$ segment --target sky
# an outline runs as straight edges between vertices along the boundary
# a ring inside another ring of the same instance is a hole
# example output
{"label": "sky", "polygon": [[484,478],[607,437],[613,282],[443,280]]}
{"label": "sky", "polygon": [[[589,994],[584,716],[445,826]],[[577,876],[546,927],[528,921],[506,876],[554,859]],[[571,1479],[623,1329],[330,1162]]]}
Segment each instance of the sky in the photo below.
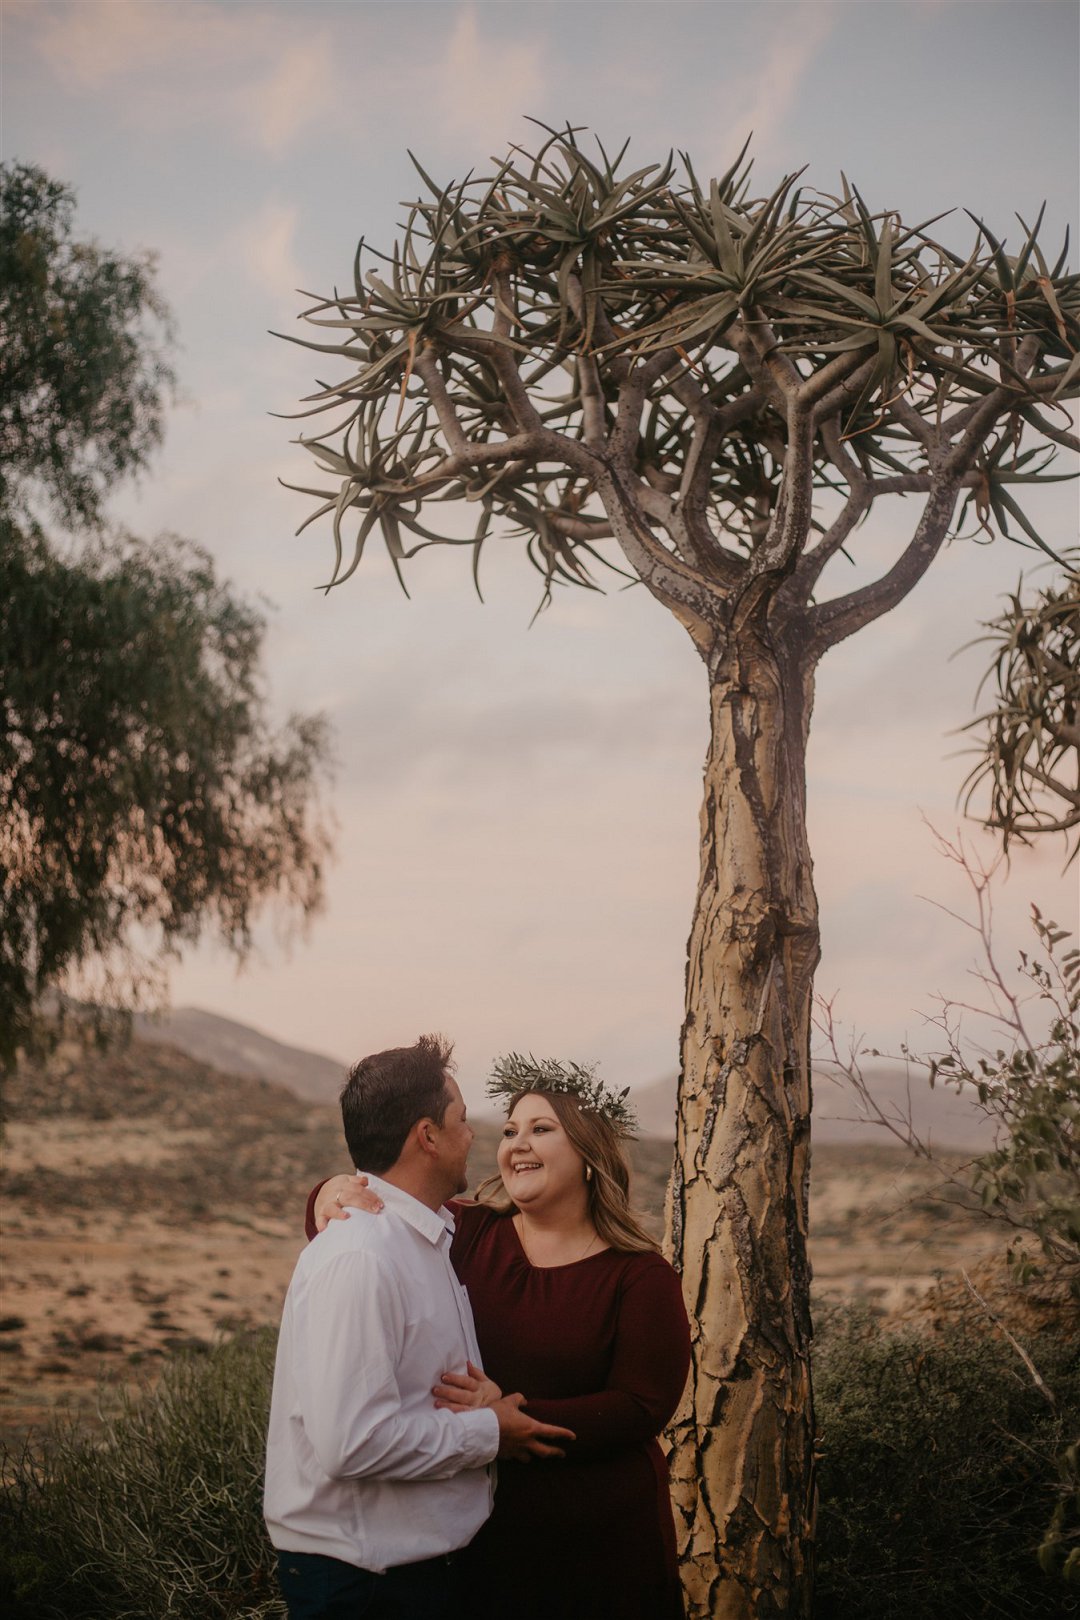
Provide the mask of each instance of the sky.
{"label": "sky", "polygon": [[[460,555],[429,550],[411,566],[409,602],[374,549],[349,584],[325,596],[331,537],[317,525],[294,537],[309,504],[278,481],[304,482],[309,463],[285,420],[318,375],[316,356],[268,334],[292,329],[305,297],[348,281],[359,236],[386,248],[416,183],[406,149],[442,180],[460,176],[532,135],[525,117],[587,125],[611,148],[629,136],[637,166],[685,148],[700,175],[724,171],[750,132],[762,191],[792,168],[828,191],[844,170],[873,207],[897,208],[907,221],[965,207],[1006,236],[1047,201],[1046,240],[1056,244],[1077,213],[1078,12],[1070,0],[626,0],[480,4],[299,0],[3,0],[0,145],[4,159],[37,163],[77,188],[79,228],[113,247],[154,249],[178,329],[180,390],[162,452],[139,487],[116,492],[111,514],[143,537],[177,532],[205,545],[236,589],[267,603],[266,684],[273,713],[325,711],[335,728],[338,843],[325,912],[289,947],[268,918],[243,969],[211,942],[190,950],[172,974],[172,996],[344,1060],[439,1028],[455,1038],[463,1090],[475,1102],[492,1055],[513,1048],[598,1062],[610,1082],[643,1085],[676,1069],[686,944],[697,874],[697,820],[709,713],[704,671],[683,630],[642,590],[562,593],[530,629],[541,586],[514,540],[488,544],[481,605]],[[837,1017],[882,1050],[931,1045],[924,1021],[938,993],[969,1000],[975,940],[950,910],[970,914],[960,873],[937,852],[931,827],[955,835],[969,721],[986,650],[966,646],[1037,557],[1011,544],[956,541],[900,609],[833,651],[820,670],[808,768],[809,818],[824,942],[818,989],[836,997]],[[1007,968],[1028,940],[1030,903],[1075,929],[1077,884],[1060,844],[1017,854],[995,886],[997,954]],[[888,566],[915,519],[911,500],[860,531],[860,570]],[[1061,484],[1032,498],[1030,512],[1063,544],[1076,537],[1076,490]],[[962,212],[936,229],[966,248],[974,231]],[[993,843],[968,822],[972,850],[988,858]]]}

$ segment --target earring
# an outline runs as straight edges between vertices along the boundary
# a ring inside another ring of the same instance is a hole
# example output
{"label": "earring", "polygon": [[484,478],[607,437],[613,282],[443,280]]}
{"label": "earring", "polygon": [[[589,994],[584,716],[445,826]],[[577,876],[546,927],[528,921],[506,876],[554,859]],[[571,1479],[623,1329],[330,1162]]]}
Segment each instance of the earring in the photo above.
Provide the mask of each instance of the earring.
{"label": "earring", "polygon": [[587,1164],[585,1168],[585,1179],[587,1183],[592,1181],[593,1177],[593,1170],[591,1165]]}

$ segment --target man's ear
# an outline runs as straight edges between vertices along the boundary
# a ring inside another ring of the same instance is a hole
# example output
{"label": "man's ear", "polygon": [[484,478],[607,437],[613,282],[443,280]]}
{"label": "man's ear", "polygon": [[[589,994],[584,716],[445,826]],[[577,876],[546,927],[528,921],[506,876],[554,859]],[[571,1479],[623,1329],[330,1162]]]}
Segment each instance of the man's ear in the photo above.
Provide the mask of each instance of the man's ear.
{"label": "man's ear", "polygon": [[438,1128],[433,1120],[429,1118],[423,1118],[414,1127],[414,1133],[417,1146],[422,1153],[429,1156],[434,1156],[438,1150]]}

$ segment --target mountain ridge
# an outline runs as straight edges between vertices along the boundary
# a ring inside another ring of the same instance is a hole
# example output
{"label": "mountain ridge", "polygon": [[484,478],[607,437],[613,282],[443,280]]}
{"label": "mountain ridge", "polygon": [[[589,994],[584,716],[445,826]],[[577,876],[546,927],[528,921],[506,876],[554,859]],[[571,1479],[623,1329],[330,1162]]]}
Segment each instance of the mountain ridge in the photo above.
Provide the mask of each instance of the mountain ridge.
{"label": "mountain ridge", "polygon": [[[141,1014],[135,1020],[135,1035],[152,1044],[169,1045],[221,1071],[266,1080],[284,1087],[301,1100],[335,1106],[348,1069],[345,1061],[282,1042],[253,1027],[200,1008],[184,1006],[153,1017]],[[984,1151],[993,1144],[993,1129],[973,1099],[947,1087],[930,1088],[923,1070],[909,1076],[905,1066],[879,1062],[866,1068],[866,1079],[887,1115],[901,1121],[909,1112],[916,1131],[939,1147],[952,1150]],[[823,1144],[886,1144],[894,1140],[883,1126],[858,1117],[858,1100],[850,1087],[823,1068],[815,1068],[814,1140]],[[630,1098],[643,1136],[674,1141],[676,1076],[672,1074],[631,1090]]]}
{"label": "mountain ridge", "polygon": [[336,1105],[349,1066],[342,1060],[282,1042],[249,1025],[196,1007],[182,1006],[156,1014],[136,1014],[133,1033],[148,1044],[172,1046],[222,1072],[263,1079],[284,1087],[302,1100],[325,1105]]}

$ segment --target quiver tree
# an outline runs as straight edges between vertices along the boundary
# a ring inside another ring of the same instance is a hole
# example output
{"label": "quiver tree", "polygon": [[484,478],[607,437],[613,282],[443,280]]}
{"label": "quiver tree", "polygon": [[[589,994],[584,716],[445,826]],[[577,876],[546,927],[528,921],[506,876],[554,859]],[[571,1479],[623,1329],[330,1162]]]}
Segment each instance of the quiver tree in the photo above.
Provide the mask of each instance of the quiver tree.
{"label": "quiver tree", "polygon": [[[1045,262],[1032,228],[1013,259],[982,225],[967,259],[845,189],[840,199],[801,189],[791,175],[767,198],[753,198],[743,156],[725,176],[702,187],[687,159],[620,174],[621,158],[590,160],[569,130],[548,139],[534,158],[514,152],[488,176],[441,189],[420,172],[429,196],[410,208],[400,242],[364,273],[365,244],[356,253],[352,291],[319,300],[304,316],[326,340],[297,339],[349,365],[304,404],[331,424],[301,439],[327,477],[310,518],[332,518],[336,585],[352,575],[377,528],[397,571],[424,546],[449,543],[471,549],[474,575],[487,539],[522,540],[545,585],[596,588],[598,571],[628,572],[684,625],[708,672],[712,725],[701,817],[701,872],[689,943],[675,1168],[668,1202],[668,1237],[695,1325],[692,1379],[674,1425],[673,1480],[685,1583],[693,1616],[764,1617],[809,1613],[814,1484],[806,1234],[810,1123],[809,1012],[820,938],[805,820],[805,756],[817,662],[831,647],[895,607],[921,579],[963,511],[1037,541],[1016,496],[1043,478],[1057,444],[1075,447],[1059,402],[1078,391],[1077,280]],[[851,591],[821,592],[823,570],[850,546],[875,501],[909,496],[910,538],[880,577]],[[429,512],[439,502],[474,504],[475,530],[440,532]]]}

